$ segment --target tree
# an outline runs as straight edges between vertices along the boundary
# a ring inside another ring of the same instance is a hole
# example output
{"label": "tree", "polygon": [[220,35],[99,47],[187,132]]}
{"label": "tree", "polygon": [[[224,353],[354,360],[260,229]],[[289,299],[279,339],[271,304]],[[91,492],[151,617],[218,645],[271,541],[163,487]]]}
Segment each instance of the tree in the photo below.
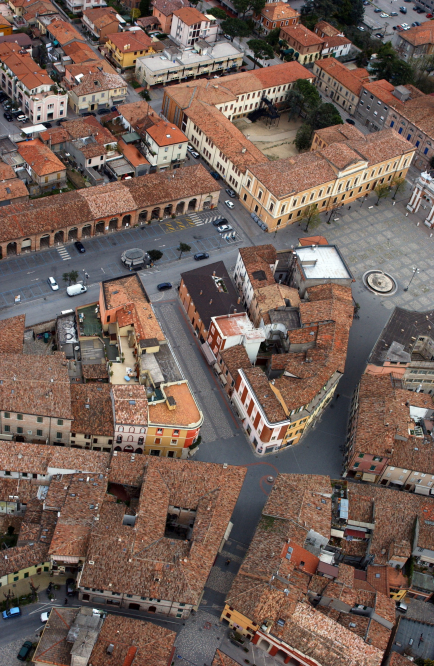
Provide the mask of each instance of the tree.
{"label": "tree", "polygon": [[139,8],[141,17],[144,17],[152,15],[151,3],[150,0],[140,0]]}
{"label": "tree", "polygon": [[295,89],[293,89],[288,92],[287,99],[289,115],[289,120],[291,120],[295,117],[299,115],[303,107],[304,103],[304,99],[302,93]]}
{"label": "tree", "polygon": [[302,94],[304,102],[303,107],[303,111],[310,111],[317,107],[321,102],[321,98],[315,86],[308,81],[303,79],[299,79],[294,83],[294,88]]}
{"label": "tree", "polygon": [[12,599],[14,599],[14,595],[13,592],[9,591],[8,592],[4,592],[3,595],[5,597],[6,603],[6,609],[9,610],[10,608]]}
{"label": "tree", "polygon": [[259,15],[266,4],[266,0],[233,0],[233,5],[238,14],[240,14],[243,20],[247,11],[252,10],[254,14]]}
{"label": "tree", "polygon": [[214,16],[215,18],[220,20],[224,20],[228,18],[228,16],[224,10],[219,7],[214,7],[209,10],[207,10],[207,14]]}
{"label": "tree", "polygon": [[319,103],[321,104],[317,107],[309,114],[306,122],[310,124],[313,130],[321,129],[339,124],[343,124],[343,121],[338,111],[334,105],[330,103]]}
{"label": "tree", "polygon": [[236,37],[247,37],[250,33],[249,29],[245,22],[240,19],[234,18],[228,18],[220,23],[220,26],[223,32],[233,38]]}
{"label": "tree", "polygon": [[[260,39],[252,39],[247,42],[247,45],[253,52],[255,60],[270,59],[274,57],[274,51],[272,46],[265,41]],[[256,61],[253,67],[256,68]]]}
{"label": "tree", "polygon": [[188,252],[191,250],[191,246],[185,243],[181,242],[180,243],[177,249],[177,251],[179,251],[180,252],[179,259],[181,259],[183,253]]}
{"label": "tree", "polygon": [[405,178],[395,178],[396,179],[393,179],[390,188],[395,191],[394,192],[392,199],[394,200],[399,193],[404,191],[406,186],[406,182]]}
{"label": "tree", "polygon": [[391,41],[381,46],[377,54],[377,58],[371,63],[371,70],[374,74],[377,80],[385,79],[396,86],[400,85],[404,85],[413,81],[413,70],[410,64],[400,59],[392,46]]}
{"label": "tree", "polygon": [[302,19],[303,24],[310,28],[310,26],[306,25],[305,20],[311,18],[311,26],[313,21],[317,21],[320,18],[324,18],[325,20],[350,26],[358,25],[363,18],[364,12],[363,0],[308,0],[301,9]]}
{"label": "tree", "polygon": [[35,586],[32,580],[30,580],[29,583],[32,596],[32,601],[33,603],[36,601],[37,595],[37,591],[39,590],[39,586]]}
{"label": "tree", "polygon": [[318,207],[317,204],[310,204],[303,209],[300,216],[299,221],[300,223],[304,221],[306,222],[305,232],[307,232],[310,227],[314,228],[320,224],[320,215],[318,211]]}
{"label": "tree", "polygon": [[298,129],[294,143],[296,147],[299,152],[309,150],[311,145],[312,137],[312,130],[311,126],[305,123]]}
{"label": "tree", "polygon": [[76,283],[77,279],[78,279],[79,273],[75,270],[72,271],[63,273],[62,277],[64,281],[69,283],[70,286],[71,284],[72,283]]}
{"label": "tree", "polygon": [[381,199],[386,198],[389,196],[390,192],[390,188],[388,184],[384,183],[379,183],[374,189],[374,191],[377,196],[377,201],[375,205],[378,206]]}
{"label": "tree", "polygon": [[279,40],[280,28],[276,28],[272,30],[268,33],[268,35],[264,38],[264,42],[265,41],[273,47],[273,50],[279,44]]}
{"label": "tree", "polygon": [[133,20],[141,17],[141,13],[139,8],[134,8],[132,9],[131,10],[131,17]]}
{"label": "tree", "polygon": [[156,261],[158,261],[163,256],[163,252],[162,252],[159,250],[150,250],[148,253],[150,258],[153,262]]}

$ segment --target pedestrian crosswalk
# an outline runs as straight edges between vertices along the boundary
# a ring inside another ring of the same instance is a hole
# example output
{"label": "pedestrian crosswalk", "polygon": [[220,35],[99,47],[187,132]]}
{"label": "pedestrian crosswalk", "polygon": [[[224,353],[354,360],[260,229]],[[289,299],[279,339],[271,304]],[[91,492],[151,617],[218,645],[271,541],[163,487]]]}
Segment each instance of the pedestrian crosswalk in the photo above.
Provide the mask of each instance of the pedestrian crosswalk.
{"label": "pedestrian crosswalk", "polygon": [[71,259],[71,257],[69,253],[63,245],[61,245],[57,247],[57,249],[62,259],[63,260],[67,260]]}

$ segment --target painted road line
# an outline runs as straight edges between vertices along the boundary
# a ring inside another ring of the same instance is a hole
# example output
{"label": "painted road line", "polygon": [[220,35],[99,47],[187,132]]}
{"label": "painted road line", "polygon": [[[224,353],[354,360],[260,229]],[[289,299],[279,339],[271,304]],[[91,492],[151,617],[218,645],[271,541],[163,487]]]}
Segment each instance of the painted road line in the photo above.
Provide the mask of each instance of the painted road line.
{"label": "painted road line", "polygon": [[71,259],[71,257],[67,250],[66,250],[64,246],[59,246],[56,248],[60,255],[63,260],[67,260]]}

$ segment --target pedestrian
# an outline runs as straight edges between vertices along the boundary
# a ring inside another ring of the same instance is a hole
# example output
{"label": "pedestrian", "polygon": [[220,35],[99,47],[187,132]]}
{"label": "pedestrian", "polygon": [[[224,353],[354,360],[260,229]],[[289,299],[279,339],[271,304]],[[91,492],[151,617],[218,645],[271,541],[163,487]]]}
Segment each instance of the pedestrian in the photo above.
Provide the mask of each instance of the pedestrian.
{"label": "pedestrian", "polygon": [[228,566],[230,564],[231,560],[229,559],[228,558],[225,562],[225,565]]}
{"label": "pedestrian", "polygon": [[67,605],[68,603],[68,599],[66,598],[65,597],[64,605]]}
{"label": "pedestrian", "polygon": [[339,392],[337,395],[336,393],[336,400],[338,400],[340,396]]}

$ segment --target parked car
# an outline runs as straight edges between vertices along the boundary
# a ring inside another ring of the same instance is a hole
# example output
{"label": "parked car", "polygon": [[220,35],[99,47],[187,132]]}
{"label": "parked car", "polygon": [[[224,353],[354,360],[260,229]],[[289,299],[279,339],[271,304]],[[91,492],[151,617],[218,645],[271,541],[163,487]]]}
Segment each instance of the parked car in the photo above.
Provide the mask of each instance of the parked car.
{"label": "parked car", "polygon": [[221,177],[219,173],[215,171],[210,171],[210,175],[217,181],[221,179]]}
{"label": "parked car", "polygon": [[395,17],[398,16],[398,12],[391,12],[390,15],[391,17]]}
{"label": "parked car", "polygon": [[68,119],[67,118],[63,118],[58,120],[57,119],[56,126],[61,126],[63,122],[64,122]]}
{"label": "parked car", "polygon": [[187,151],[191,152],[195,150],[194,149],[190,144],[188,144],[187,149]]}
{"label": "parked car", "polygon": [[417,27],[421,25],[420,22],[416,21],[411,24],[413,28],[414,27]]}
{"label": "parked car", "polygon": [[85,117],[92,116],[96,117],[96,113],[94,112],[86,112],[82,114],[84,118]]}
{"label": "parked car", "polygon": [[68,286],[66,292],[67,290],[67,295],[71,297],[87,292],[87,287],[81,283],[77,284],[76,284]]}
{"label": "parked car", "polygon": [[406,14],[407,12],[407,8],[404,6],[403,6],[399,8],[399,10],[402,14]]}
{"label": "parked car", "polygon": [[426,18],[430,18],[429,19],[433,18],[433,14],[431,13],[427,13],[426,16]]}
{"label": "parked car", "polygon": [[3,611],[2,615],[4,620],[17,617],[21,615],[21,609],[18,607],[14,607],[10,609]]}
{"label": "parked car", "polygon": [[212,222],[213,226],[219,226],[222,224],[227,224],[228,222],[229,221],[225,218],[218,218]]}
{"label": "parked car", "polygon": [[232,201],[228,200],[227,201],[226,199],[225,204],[228,208],[233,209],[234,207],[234,203]]}
{"label": "parked car", "polygon": [[84,245],[80,242],[82,241],[75,241],[74,245],[79,253],[85,253],[86,251]]}
{"label": "parked car", "polygon": [[355,125],[355,121],[354,120],[350,118],[346,118],[345,121],[347,123],[351,125]]}
{"label": "parked car", "polygon": [[108,109],[99,109],[97,112],[98,115],[107,115],[105,114],[109,113],[109,110]]}
{"label": "parked car", "polygon": [[209,253],[203,252],[199,252],[201,253],[196,253],[194,256],[194,260],[198,261],[208,259],[209,257]]}
{"label": "parked car", "polygon": [[43,612],[42,614],[41,612],[40,620],[42,624],[44,624],[48,621],[49,615],[49,613],[47,612]]}
{"label": "parked car", "polygon": [[402,601],[396,601],[396,610],[403,613],[406,613],[408,609],[407,605]]}
{"label": "parked car", "polygon": [[112,106],[110,109],[110,112],[115,112],[117,111],[117,107],[116,106]]}
{"label": "parked car", "polygon": [[21,114],[17,116],[16,120],[20,122],[26,122],[28,121],[27,117],[23,114]]}
{"label": "parked car", "polygon": [[217,231],[220,233],[223,233],[233,231],[233,228],[228,224],[224,224],[217,227]]}
{"label": "parked car", "polygon": [[46,280],[53,291],[57,291],[59,288],[57,281],[53,278],[55,277],[50,277]]}
{"label": "parked car", "polygon": [[236,197],[236,192],[230,188],[228,188],[225,190],[228,195],[232,198]]}
{"label": "parked car", "polygon": [[190,154],[190,155],[196,159],[198,159],[200,157],[199,153],[195,151],[191,151]]}
{"label": "parked car", "polygon": [[27,661],[27,657],[28,657],[31,651],[33,646],[31,641],[25,641],[20,650],[16,658],[20,661]]}
{"label": "parked car", "polygon": [[374,7],[374,12],[376,13],[380,13],[382,10],[381,9],[376,7],[375,9]]}
{"label": "parked car", "polygon": [[12,122],[14,119],[12,115],[10,113],[6,112],[3,115],[7,122]]}
{"label": "parked car", "polygon": [[74,578],[68,578],[66,581],[66,588],[67,596],[73,596],[74,593],[76,588],[75,586],[75,582]]}
{"label": "parked car", "polygon": [[232,42],[233,40],[233,39],[230,35],[226,34],[222,35],[224,36],[224,38]]}
{"label": "parked car", "polygon": [[424,10],[419,7],[417,7],[416,10],[417,13],[420,14],[424,13]]}
{"label": "parked car", "polygon": [[358,30],[361,31],[365,31],[365,28],[362,26],[358,26]]}
{"label": "parked car", "polygon": [[383,18],[388,18],[389,16],[388,14],[383,12],[384,13],[382,13],[379,15]]}
{"label": "parked car", "polygon": [[169,282],[164,282],[157,285],[157,289],[160,291],[163,291],[172,289],[172,284]]}
{"label": "parked car", "polygon": [[375,36],[376,37],[379,39],[383,39],[384,37],[385,36],[381,33],[376,33]]}

